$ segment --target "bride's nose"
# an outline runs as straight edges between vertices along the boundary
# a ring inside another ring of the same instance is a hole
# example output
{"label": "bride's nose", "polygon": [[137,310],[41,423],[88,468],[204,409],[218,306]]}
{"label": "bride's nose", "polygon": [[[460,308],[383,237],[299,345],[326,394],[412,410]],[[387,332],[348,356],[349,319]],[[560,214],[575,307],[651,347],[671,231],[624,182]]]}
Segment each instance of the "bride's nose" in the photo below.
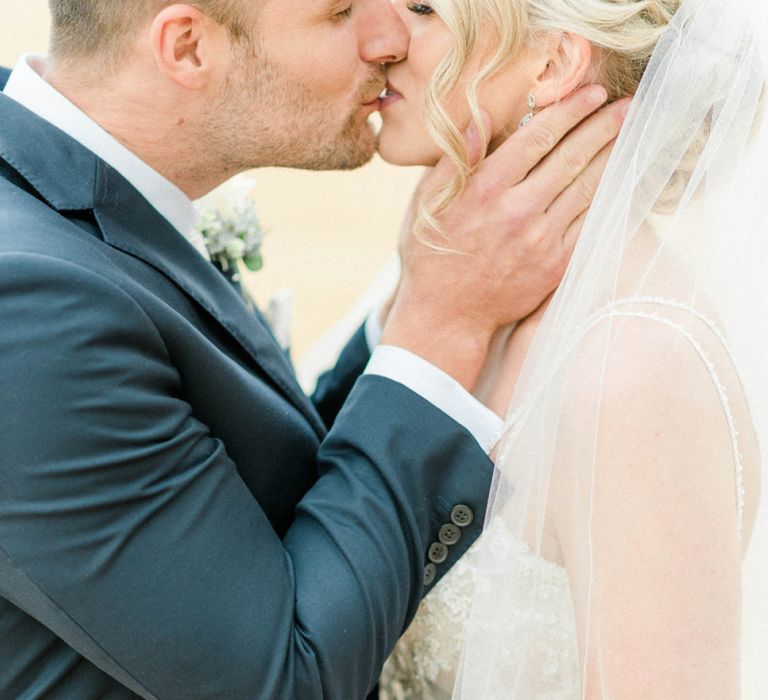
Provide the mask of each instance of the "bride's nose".
{"label": "bride's nose", "polygon": [[409,36],[405,26],[390,0],[369,0],[372,6],[365,19],[360,45],[360,55],[363,60],[372,63],[388,63],[400,61],[407,55]]}

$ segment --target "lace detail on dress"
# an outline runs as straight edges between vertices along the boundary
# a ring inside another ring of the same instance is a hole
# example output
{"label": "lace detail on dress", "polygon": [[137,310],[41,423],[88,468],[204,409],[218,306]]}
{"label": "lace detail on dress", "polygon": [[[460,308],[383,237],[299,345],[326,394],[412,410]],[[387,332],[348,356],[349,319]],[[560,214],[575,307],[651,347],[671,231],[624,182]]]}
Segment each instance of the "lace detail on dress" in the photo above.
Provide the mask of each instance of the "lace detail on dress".
{"label": "lace detail on dress", "polygon": [[509,572],[509,589],[513,600],[525,600],[526,604],[513,610],[502,604],[499,609],[500,619],[492,621],[510,630],[510,643],[514,644],[515,629],[525,629],[528,635],[527,644],[535,664],[536,684],[542,691],[536,695],[542,700],[568,700],[579,696],[579,686],[576,628],[569,585],[565,570],[556,564],[531,554],[527,546],[514,540],[500,526],[495,532],[486,532],[425,598],[411,626],[401,640],[384,668],[381,686],[381,700],[450,700],[455,683],[464,636],[464,632],[477,582],[477,564],[485,547],[495,547],[503,555],[505,570]]}

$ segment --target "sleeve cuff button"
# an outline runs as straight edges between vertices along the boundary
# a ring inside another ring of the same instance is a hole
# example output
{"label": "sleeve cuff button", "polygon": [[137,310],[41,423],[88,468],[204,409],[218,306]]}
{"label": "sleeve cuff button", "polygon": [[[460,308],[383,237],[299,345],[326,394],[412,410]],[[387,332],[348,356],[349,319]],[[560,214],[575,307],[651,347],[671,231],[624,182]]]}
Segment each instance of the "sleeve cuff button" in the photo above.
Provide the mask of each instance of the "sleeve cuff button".
{"label": "sleeve cuff button", "polygon": [[474,520],[474,513],[467,505],[456,505],[451,511],[450,517],[453,524],[461,528],[464,528],[470,525]]}
{"label": "sleeve cuff button", "polygon": [[448,548],[443,544],[439,542],[435,542],[429,547],[428,554],[428,560],[434,564],[440,564],[446,561],[448,554]]}
{"label": "sleeve cuff button", "polygon": [[462,535],[460,527],[454,524],[445,524],[439,529],[438,538],[439,542],[447,546],[452,546],[456,544],[460,541]]}
{"label": "sleeve cuff button", "polygon": [[426,565],[424,572],[424,586],[429,587],[434,581],[436,577],[437,573],[437,569],[434,563],[430,563]]}

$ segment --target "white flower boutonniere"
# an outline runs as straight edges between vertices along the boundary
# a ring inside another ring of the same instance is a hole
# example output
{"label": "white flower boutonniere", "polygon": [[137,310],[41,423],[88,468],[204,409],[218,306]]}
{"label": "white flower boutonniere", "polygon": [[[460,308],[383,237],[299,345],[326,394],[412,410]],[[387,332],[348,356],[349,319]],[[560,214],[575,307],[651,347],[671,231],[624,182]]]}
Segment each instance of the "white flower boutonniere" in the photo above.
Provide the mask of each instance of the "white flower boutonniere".
{"label": "white flower boutonniere", "polygon": [[198,216],[196,228],[204,240],[211,260],[218,263],[226,271],[230,268],[237,269],[237,262],[241,260],[250,271],[259,271],[264,264],[261,250],[264,233],[254,202],[249,194],[254,185],[250,178],[235,178],[197,202]]}

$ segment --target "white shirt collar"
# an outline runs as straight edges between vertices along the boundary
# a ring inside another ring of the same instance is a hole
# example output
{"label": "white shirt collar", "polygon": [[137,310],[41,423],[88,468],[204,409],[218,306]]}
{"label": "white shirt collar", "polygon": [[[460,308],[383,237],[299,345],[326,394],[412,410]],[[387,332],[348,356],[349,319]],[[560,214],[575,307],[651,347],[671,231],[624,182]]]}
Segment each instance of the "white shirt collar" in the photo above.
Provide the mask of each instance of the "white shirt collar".
{"label": "white shirt collar", "polygon": [[111,166],[138,190],[144,198],[206,258],[210,260],[203,238],[194,227],[197,216],[193,202],[176,186],[140,159],[50,85],[41,76],[45,57],[28,53],[19,59],[3,92],[9,97],[66,133]]}

